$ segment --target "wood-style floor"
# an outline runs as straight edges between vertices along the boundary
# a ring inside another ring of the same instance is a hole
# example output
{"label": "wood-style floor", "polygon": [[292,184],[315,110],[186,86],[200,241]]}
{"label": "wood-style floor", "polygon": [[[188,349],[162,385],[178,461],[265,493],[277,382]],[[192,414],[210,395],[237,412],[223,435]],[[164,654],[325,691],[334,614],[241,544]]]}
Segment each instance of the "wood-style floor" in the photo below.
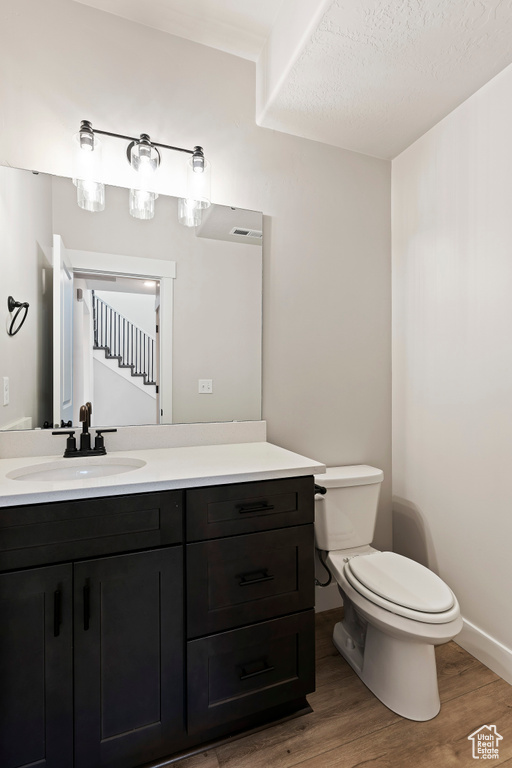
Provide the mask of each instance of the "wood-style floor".
{"label": "wood-style floor", "polygon": [[[317,690],[308,697],[313,713],[294,719],[178,762],[179,768],[309,768],[443,768],[487,765],[505,765],[512,768],[512,687],[453,642],[436,648],[440,696],[442,704],[440,715],[427,723],[419,723],[406,720],[391,712],[372,695],[334,648],[331,640],[333,624],[339,619],[339,610],[317,614]],[[483,725],[495,725],[503,739],[500,743],[500,756],[498,760],[474,760],[468,735]]]}

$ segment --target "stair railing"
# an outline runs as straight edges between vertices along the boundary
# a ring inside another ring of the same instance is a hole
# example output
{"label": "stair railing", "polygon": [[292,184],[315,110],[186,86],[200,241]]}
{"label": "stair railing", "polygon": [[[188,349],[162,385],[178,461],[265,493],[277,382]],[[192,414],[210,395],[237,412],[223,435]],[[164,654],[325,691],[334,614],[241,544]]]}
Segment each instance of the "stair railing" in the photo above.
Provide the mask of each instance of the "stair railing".
{"label": "stair railing", "polygon": [[155,354],[156,342],[155,338],[146,333],[92,292],[94,335],[94,348],[104,350],[106,358],[117,359],[119,367],[126,368],[131,368],[131,375],[144,377],[144,384],[151,385],[156,385],[156,365]]}

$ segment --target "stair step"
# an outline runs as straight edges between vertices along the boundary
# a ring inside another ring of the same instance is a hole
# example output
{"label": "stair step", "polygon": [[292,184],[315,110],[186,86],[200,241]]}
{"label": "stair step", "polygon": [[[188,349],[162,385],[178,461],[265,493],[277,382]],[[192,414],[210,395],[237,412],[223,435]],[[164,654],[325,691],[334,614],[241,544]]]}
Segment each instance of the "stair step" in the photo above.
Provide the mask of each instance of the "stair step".
{"label": "stair step", "polygon": [[149,380],[148,373],[135,371],[135,364],[131,363],[123,363],[123,355],[119,355],[111,354],[109,346],[96,344],[92,346],[94,351],[104,351],[106,359],[118,361],[118,368],[129,369],[132,377],[141,377],[144,379],[143,384],[149,386],[157,386],[156,381]]}

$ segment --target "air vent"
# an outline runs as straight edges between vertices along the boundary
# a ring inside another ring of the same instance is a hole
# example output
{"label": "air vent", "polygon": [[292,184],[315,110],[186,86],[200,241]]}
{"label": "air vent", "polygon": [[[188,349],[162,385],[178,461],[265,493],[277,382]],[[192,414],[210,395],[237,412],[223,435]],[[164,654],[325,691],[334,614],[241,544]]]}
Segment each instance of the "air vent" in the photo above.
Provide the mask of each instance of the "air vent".
{"label": "air vent", "polygon": [[229,234],[241,237],[262,238],[262,230],[253,230],[245,228],[237,227],[233,227]]}

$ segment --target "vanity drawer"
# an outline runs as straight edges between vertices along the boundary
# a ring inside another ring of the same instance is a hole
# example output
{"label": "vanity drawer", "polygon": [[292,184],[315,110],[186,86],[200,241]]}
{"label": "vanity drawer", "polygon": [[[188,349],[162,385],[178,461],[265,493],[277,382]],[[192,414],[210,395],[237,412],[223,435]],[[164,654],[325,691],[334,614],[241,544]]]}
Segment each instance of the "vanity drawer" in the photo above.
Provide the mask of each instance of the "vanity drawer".
{"label": "vanity drawer", "polygon": [[298,525],[314,521],[314,477],[304,477],[192,489],[186,492],[186,529],[188,541],[195,541]]}
{"label": "vanity drawer", "polygon": [[188,689],[188,732],[193,734],[302,697],[314,690],[314,611],[310,610],[302,613],[201,639],[189,641],[187,647]]}
{"label": "vanity drawer", "polygon": [[314,607],[314,541],[313,524],[273,531],[257,533],[191,544],[186,545],[188,595],[187,600],[187,637],[192,638]]}
{"label": "vanity drawer", "polygon": [[0,571],[139,549],[150,548],[182,542],[182,525],[183,491],[170,491],[166,492],[99,498],[6,508],[0,511]]}

